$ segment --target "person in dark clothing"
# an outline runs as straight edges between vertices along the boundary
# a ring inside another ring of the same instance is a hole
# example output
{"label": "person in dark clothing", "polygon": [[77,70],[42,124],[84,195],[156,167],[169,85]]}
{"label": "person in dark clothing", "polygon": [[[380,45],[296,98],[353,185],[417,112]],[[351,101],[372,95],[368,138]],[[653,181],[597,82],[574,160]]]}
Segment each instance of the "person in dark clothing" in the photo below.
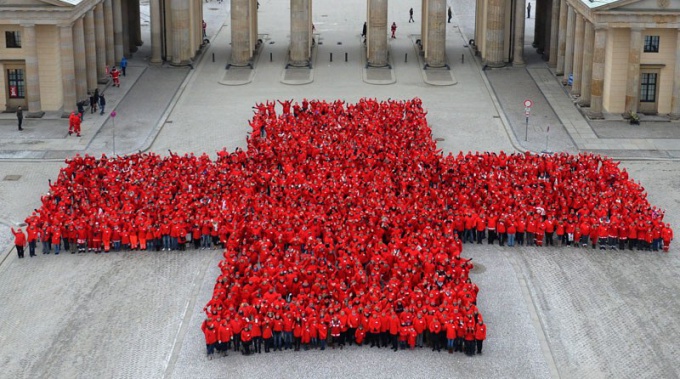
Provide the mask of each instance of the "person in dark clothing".
{"label": "person in dark clothing", "polygon": [[103,92],[100,96],[99,94],[99,99],[100,115],[103,115],[105,111],[106,101],[105,97]]}
{"label": "person in dark clothing", "polygon": [[450,6],[448,8],[448,23],[451,23],[452,15],[452,10]]}
{"label": "person in dark clothing", "polygon": [[23,130],[22,126],[23,120],[23,111],[21,106],[18,106],[16,113],[17,118],[18,122],[18,130],[21,131]]}
{"label": "person in dark clothing", "polygon": [[415,22],[413,16],[414,13],[413,8],[410,8],[409,13],[409,21],[408,21],[409,23],[414,22]]}

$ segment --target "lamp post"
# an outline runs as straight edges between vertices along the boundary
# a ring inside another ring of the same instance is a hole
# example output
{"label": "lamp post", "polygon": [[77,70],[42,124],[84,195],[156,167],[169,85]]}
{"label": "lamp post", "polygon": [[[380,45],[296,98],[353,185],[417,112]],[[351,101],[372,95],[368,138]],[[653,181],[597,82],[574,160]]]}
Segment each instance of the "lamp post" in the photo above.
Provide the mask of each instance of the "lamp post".
{"label": "lamp post", "polygon": [[113,153],[114,157],[116,155],[115,138],[115,118],[117,114],[115,110],[110,113],[110,115],[112,120],[113,130],[112,129],[113,137]]}

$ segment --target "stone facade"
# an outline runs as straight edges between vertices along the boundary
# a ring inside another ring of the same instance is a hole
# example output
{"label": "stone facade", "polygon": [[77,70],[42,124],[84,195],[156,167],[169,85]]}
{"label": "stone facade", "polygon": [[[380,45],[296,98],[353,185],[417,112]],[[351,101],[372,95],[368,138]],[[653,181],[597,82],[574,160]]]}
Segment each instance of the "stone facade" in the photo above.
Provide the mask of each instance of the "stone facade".
{"label": "stone facade", "polygon": [[570,86],[570,93],[579,99],[578,105],[588,108],[589,117],[600,118],[605,113],[621,113],[625,115],[635,112],[650,114],[668,114],[675,118],[680,117],[680,39],[678,30],[680,26],[680,0],[537,0],[533,19],[526,20],[526,0],[477,0],[477,25],[475,39],[477,52],[489,67],[498,67],[511,63],[517,65],[523,64],[524,45],[522,39],[525,22],[535,22],[535,36],[533,45],[559,76],[563,74],[563,83]]}
{"label": "stone facade", "polygon": [[[106,82],[107,68],[119,64],[123,56],[129,57],[142,45],[139,0],[72,0],[68,1],[50,0],[7,0],[0,3],[0,35],[5,38],[0,43],[0,110],[11,111],[22,105],[29,117],[41,117],[45,111],[61,111],[66,114],[73,110],[77,101],[85,99],[88,91],[94,90],[99,82]],[[203,43],[202,26],[202,0],[150,0],[151,16],[151,26],[152,62],[159,63],[165,60],[176,65],[188,65]]]}

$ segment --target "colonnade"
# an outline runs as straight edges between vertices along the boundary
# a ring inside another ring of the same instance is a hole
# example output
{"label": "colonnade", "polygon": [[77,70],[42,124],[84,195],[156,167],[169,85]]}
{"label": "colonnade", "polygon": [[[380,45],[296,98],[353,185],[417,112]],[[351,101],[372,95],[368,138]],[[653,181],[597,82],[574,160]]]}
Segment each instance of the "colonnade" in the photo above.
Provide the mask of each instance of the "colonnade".
{"label": "colonnade", "polygon": [[[88,9],[76,10],[73,18],[56,24],[54,28],[59,47],[59,61],[62,89],[63,112],[67,114],[74,109],[78,101],[86,99],[89,91],[93,91],[99,83],[107,83],[107,67],[119,65],[124,56],[130,57],[143,43],[141,29],[140,0],[101,0]],[[202,0],[150,0],[151,26],[151,63],[159,63],[166,60],[175,65],[184,65],[191,64],[191,60],[202,44],[201,22],[203,15]],[[36,23],[22,23],[22,41],[25,65],[26,98],[29,117],[39,117],[43,115],[40,96],[40,81],[38,55],[38,41]]]}
{"label": "colonnade", "polygon": [[[257,46],[257,0],[231,0],[231,51],[230,66],[248,66]],[[444,67],[446,63],[445,45],[446,39],[446,0],[421,0],[423,12],[421,39],[425,61],[428,67]],[[310,66],[313,42],[312,5],[312,0],[290,0],[290,25],[289,66]],[[388,0],[367,0],[367,24],[366,47],[367,64],[371,67],[383,67],[388,65],[388,34],[390,25],[388,23]]]}

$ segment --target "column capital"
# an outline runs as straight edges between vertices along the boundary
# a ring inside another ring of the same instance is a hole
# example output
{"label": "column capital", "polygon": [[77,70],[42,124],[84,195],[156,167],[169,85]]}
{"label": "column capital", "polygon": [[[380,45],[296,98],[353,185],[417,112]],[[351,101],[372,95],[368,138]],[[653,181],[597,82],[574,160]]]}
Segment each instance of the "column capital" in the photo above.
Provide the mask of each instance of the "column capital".
{"label": "column capital", "polygon": [[646,28],[642,26],[636,25],[630,27],[631,32],[641,32],[645,30]]}
{"label": "column capital", "polygon": [[36,26],[36,24],[34,23],[23,23],[19,24],[21,27],[26,28],[31,28]]}
{"label": "column capital", "polygon": [[594,23],[593,26],[594,30],[597,31],[607,30],[608,29],[607,24],[599,23]]}

